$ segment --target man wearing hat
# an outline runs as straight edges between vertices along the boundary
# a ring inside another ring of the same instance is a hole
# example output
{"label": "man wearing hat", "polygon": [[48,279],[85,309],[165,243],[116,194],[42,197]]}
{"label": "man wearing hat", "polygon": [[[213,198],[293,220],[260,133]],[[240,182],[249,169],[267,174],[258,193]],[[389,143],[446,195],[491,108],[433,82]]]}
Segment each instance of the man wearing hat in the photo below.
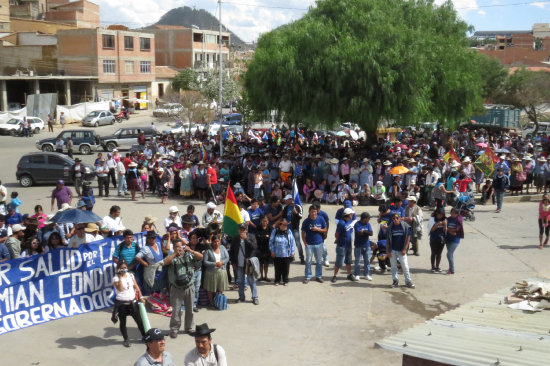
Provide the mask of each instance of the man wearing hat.
{"label": "man wearing hat", "polygon": [[145,334],[144,338],[147,348],[145,353],[135,362],[134,366],[149,366],[153,365],[166,366],[174,366],[176,365],[171,354],[165,350],[166,341],[165,340],[164,335],[160,329],[156,328],[150,328]]}
{"label": "man wearing hat", "polygon": [[71,169],[71,177],[74,184],[75,189],[79,197],[81,196],[81,191],[82,179],[84,172],[84,168],[81,163],[81,159],[77,158],[74,160],[75,162]]}
{"label": "man wearing hat", "polygon": [[189,334],[195,338],[195,345],[197,346],[187,353],[184,360],[184,366],[201,366],[208,365],[227,366],[226,355],[225,350],[220,345],[212,344],[212,339],[211,334],[217,329],[210,329],[206,323],[196,326],[196,331]]}
{"label": "man wearing hat", "polygon": [[4,242],[10,254],[11,259],[20,258],[21,252],[21,240],[23,240],[25,227],[19,224],[16,224],[11,227],[12,235],[8,237],[8,239]]}
{"label": "man wearing hat", "polygon": [[497,173],[498,169],[502,169],[504,175],[509,175],[510,169],[509,163],[506,160],[506,156],[503,154],[499,156],[499,161],[495,164],[493,178],[497,177]]}
{"label": "man wearing hat", "polygon": [[109,193],[109,168],[107,167],[105,158],[101,158],[98,166],[96,167],[95,172],[98,179],[99,196],[103,198],[103,193],[105,190],[105,197],[108,197]]}
{"label": "man wearing hat", "polygon": [[345,262],[347,273],[347,280],[354,281],[356,280],[351,272],[352,254],[352,238],[353,230],[356,220],[352,218],[355,214],[352,208],[348,208],[343,209],[342,219],[338,221],[335,233],[335,240],[337,245],[336,250],[336,259],[334,269],[334,274],[331,282],[334,283],[337,281],[337,275],[340,268],[342,268]]}
{"label": "man wearing hat", "polygon": [[[257,244],[256,237],[253,235],[248,233],[248,226],[242,223],[238,228],[239,234],[232,238],[229,253],[230,260],[235,269],[236,282],[238,282],[239,288],[239,297],[238,302],[245,302],[245,282],[244,280],[247,269],[251,264],[249,263],[250,259],[254,257],[257,261]],[[252,298],[254,305],[259,305],[259,301],[257,291],[257,278],[252,274],[248,274],[246,277],[252,293]],[[258,263],[258,274],[259,272],[259,261]]]}
{"label": "man wearing hat", "polygon": [[93,238],[91,241],[92,242],[98,241],[104,239],[102,235],[99,234],[99,228],[97,224],[93,223],[88,223],[86,227],[85,228],[85,232]]}
{"label": "man wearing hat", "polygon": [[211,202],[210,202],[206,204],[207,211],[203,214],[202,219],[202,226],[207,227],[210,222],[213,222],[222,223],[223,219],[222,213],[215,209],[217,207],[215,203]]}
{"label": "man wearing hat", "polygon": [[63,180],[58,180],[56,184],[56,188],[52,191],[51,200],[51,211],[54,211],[54,203],[57,202],[57,210],[61,209],[61,208],[64,203],[71,205],[73,197],[72,191],[65,185]]}
{"label": "man wearing hat", "polygon": [[418,243],[422,236],[422,232],[423,212],[421,208],[416,204],[417,202],[416,196],[413,195],[408,197],[408,203],[405,209],[405,215],[402,220],[411,226],[411,233],[410,237],[411,247],[415,256],[419,256],[419,247]]}
{"label": "man wearing hat", "polygon": [[387,230],[387,238],[386,253],[390,260],[392,276],[392,287],[399,287],[397,261],[399,260],[405,278],[406,286],[410,288],[415,288],[411,278],[408,264],[407,255],[408,247],[409,249],[411,228],[409,224],[401,220],[401,216],[397,213],[392,215],[392,221]]}

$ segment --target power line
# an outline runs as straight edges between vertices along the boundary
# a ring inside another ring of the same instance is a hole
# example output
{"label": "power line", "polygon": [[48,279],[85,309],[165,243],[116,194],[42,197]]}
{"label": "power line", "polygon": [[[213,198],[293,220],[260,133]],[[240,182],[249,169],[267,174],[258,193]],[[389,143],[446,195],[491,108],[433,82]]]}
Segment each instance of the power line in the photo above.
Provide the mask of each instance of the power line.
{"label": "power line", "polygon": [[266,5],[252,4],[244,3],[232,2],[228,2],[224,1],[223,3],[226,4],[237,5],[253,7],[260,8],[276,9],[291,10],[307,11],[310,8],[297,8],[293,7],[273,6]]}

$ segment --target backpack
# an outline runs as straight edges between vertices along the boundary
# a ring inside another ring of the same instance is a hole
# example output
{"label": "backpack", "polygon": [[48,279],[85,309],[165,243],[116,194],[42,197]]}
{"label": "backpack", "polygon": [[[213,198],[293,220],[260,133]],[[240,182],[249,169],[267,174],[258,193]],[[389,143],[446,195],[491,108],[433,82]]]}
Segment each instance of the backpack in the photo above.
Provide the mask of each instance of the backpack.
{"label": "backpack", "polygon": [[182,274],[179,274],[177,269],[177,265],[175,265],[179,262],[174,262],[172,267],[174,272],[174,281],[176,285],[176,286],[184,288],[189,286],[189,285],[194,279],[194,272],[189,270],[189,267],[186,260],[183,265],[186,269],[186,272]]}

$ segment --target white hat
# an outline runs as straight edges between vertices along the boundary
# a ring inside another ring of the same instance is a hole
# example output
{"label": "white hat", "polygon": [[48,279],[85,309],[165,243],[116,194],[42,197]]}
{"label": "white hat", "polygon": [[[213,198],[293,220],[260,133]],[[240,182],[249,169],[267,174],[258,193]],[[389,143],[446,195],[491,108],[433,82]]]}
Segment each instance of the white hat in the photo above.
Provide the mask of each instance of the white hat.
{"label": "white hat", "polygon": [[[460,163],[459,163],[455,160],[454,159],[450,165],[452,167],[456,167],[460,166]],[[465,159],[464,161],[466,161]]]}
{"label": "white hat", "polygon": [[177,206],[172,206],[169,208],[169,212],[172,213],[179,212],[179,210]]}
{"label": "white hat", "polygon": [[234,185],[234,188],[242,188],[241,184],[238,182]]}
{"label": "white hat", "polygon": [[42,224],[47,225],[54,223],[50,220],[54,217],[54,214],[49,214],[51,215],[47,215],[46,221],[44,221],[44,223]]}
{"label": "white hat", "polygon": [[292,199],[292,195],[291,194],[287,194],[284,198],[284,200]]}
{"label": "white hat", "polygon": [[414,196],[409,196],[408,198],[407,196],[407,199],[409,202],[414,201],[412,202],[417,202],[417,198]]}
{"label": "white hat", "polygon": [[499,156],[499,158],[504,159],[506,159],[506,156],[503,154]]}
{"label": "white hat", "polygon": [[137,167],[137,163],[133,162],[128,165],[130,167]]}
{"label": "white hat", "polygon": [[388,166],[392,164],[390,161],[386,160],[383,162],[383,166],[384,165]]}
{"label": "white hat", "polygon": [[58,211],[59,212],[60,212],[73,208],[68,204],[70,203],[63,203],[61,207]]}
{"label": "white hat", "polygon": [[217,207],[215,203],[211,202],[209,202],[209,204],[208,202],[206,206],[207,208],[208,209],[215,209]]}
{"label": "white hat", "polygon": [[159,169],[158,167],[158,172],[164,172],[164,170],[161,166]]}
{"label": "white hat", "polygon": [[463,162],[471,162],[471,161],[470,157],[465,157],[463,160]]}
{"label": "white hat", "polygon": [[348,215],[353,214],[355,213],[352,208],[345,208],[343,212],[344,217],[345,216]]}
{"label": "white hat", "polygon": [[26,227],[19,224],[16,224],[12,226],[12,232],[15,233],[26,229]]}
{"label": "white hat", "polygon": [[383,182],[382,181],[378,181],[377,180],[376,185],[379,186],[383,185]]}
{"label": "white hat", "polygon": [[117,150],[116,148],[111,151],[113,152],[118,152],[118,148]]}

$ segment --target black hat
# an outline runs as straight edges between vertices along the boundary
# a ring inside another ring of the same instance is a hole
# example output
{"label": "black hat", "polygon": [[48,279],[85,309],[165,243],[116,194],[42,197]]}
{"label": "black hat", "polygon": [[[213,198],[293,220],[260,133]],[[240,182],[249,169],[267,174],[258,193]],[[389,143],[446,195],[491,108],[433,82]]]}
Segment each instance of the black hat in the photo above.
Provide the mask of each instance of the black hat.
{"label": "black hat", "polygon": [[190,332],[189,334],[194,337],[199,337],[206,336],[210,334],[216,330],[215,328],[211,329],[208,327],[207,323],[203,323],[205,324],[197,325],[196,328],[195,332]]}
{"label": "black hat", "polygon": [[241,224],[240,224],[238,228],[239,230],[243,229],[244,230],[248,230],[248,226],[244,223],[243,223]]}
{"label": "black hat", "polygon": [[146,343],[163,340],[164,339],[164,335],[160,329],[156,328],[150,328],[145,334],[144,339]]}

